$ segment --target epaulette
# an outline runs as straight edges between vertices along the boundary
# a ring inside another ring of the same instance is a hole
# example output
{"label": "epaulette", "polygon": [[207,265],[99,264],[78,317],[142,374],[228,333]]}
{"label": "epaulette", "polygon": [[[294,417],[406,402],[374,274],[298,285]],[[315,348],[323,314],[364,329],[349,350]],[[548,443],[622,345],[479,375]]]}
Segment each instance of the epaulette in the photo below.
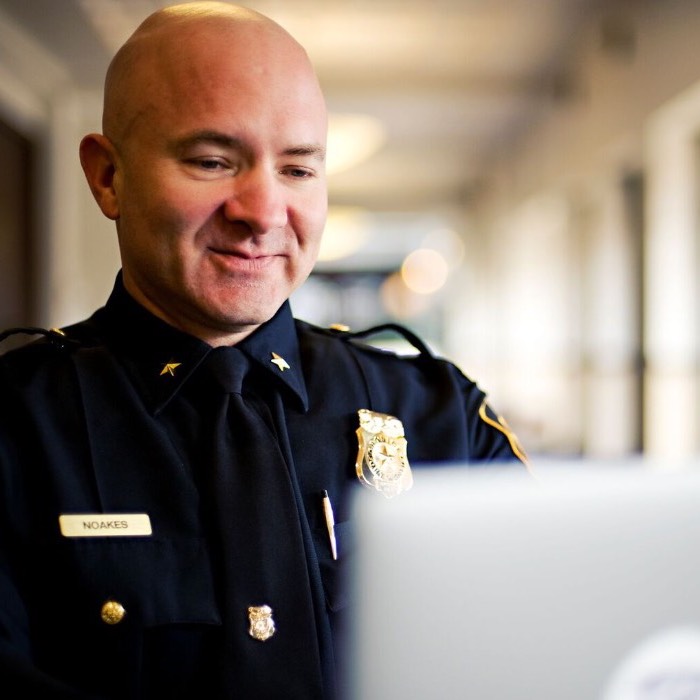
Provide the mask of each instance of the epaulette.
{"label": "epaulette", "polygon": [[70,338],[61,330],[57,328],[46,329],[37,327],[16,327],[0,332],[0,343],[13,336],[21,334],[46,337],[50,344],[58,349],[63,350],[73,347],[79,344],[74,340]]}
{"label": "epaulette", "polygon": [[420,355],[432,358],[434,356],[432,352],[424,342],[414,333],[407,328],[399,324],[391,323],[385,323],[366,329],[358,331],[351,331],[348,327],[341,324],[334,324],[325,330],[335,336],[339,336],[347,340],[365,340],[382,333],[391,332],[398,334],[400,336],[416,349]]}

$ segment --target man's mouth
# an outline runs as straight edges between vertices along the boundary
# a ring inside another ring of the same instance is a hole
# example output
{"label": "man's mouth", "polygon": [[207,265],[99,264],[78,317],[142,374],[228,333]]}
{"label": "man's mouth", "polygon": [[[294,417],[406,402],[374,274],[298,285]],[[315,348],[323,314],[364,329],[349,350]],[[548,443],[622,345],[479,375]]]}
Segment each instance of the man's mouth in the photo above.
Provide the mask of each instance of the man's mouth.
{"label": "man's mouth", "polygon": [[210,247],[209,250],[217,260],[224,264],[228,268],[243,271],[248,271],[252,272],[266,268],[269,264],[275,260],[278,256],[272,253],[252,253],[233,249]]}

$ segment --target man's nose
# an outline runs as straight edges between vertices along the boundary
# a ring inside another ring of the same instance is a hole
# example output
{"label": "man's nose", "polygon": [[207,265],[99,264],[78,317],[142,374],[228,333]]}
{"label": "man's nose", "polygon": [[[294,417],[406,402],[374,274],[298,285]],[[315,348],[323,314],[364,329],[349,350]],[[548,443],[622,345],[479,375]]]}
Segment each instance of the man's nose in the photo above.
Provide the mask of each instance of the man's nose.
{"label": "man's nose", "polygon": [[269,172],[258,169],[249,171],[233,179],[233,190],[224,205],[224,214],[229,221],[243,221],[248,225],[253,233],[261,234],[284,227],[288,222],[286,197],[284,185],[275,177],[275,173]]}

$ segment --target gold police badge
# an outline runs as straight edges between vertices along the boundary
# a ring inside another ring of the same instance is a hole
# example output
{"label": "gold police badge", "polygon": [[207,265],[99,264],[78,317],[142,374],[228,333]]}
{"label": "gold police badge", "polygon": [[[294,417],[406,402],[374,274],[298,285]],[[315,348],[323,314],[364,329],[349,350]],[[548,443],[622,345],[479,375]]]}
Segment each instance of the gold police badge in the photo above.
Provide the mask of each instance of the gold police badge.
{"label": "gold police badge", "polygon": [[356,463],[356,472],[360,482],[367,486],[374,488],[386,497],[391,498],[411,488],[413,480],[407,457],[407,443],[401,421],[393,416],[360,408],[358,412],[360,426],[357,430],[359,448]]}
{"label": "gold police badge", "polygon": [[249,632],[250,636],[259,641],[265,641],[274,635],[276,630],[274,621],[272,617],[272,609],[266,604],[261,606],[250,606],[248,609],[249,625]]}

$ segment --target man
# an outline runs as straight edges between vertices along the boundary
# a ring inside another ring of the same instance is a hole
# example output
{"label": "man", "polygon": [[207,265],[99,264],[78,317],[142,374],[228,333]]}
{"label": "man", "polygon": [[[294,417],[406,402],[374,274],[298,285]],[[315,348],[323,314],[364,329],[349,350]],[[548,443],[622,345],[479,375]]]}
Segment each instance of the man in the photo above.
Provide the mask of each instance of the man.
{"label": "man", "polygon": [[0,682],[3,697],[93,698],[333,698],[339,693],[335,669],[342,659],[343,569],[350,549],[346,534],[351,494],[360,482],[384,496],[395,496],[410,486],[409,462],[517,460],[521,456],[513,436],[485,404],[484,395],[452,365],[432,357],[416,338],[419,355],[404,359],[368,347],[349,333],[319,329],[292,319],[287,298],[307,277],[316,258],[326,213],[325,148],[327,111],[307,54],[282,28],[259,14],[226,4],[205,2],[170,7],[149,16],[114,58],[106,78],[103,132],[84,137],[79,153],[87,181],[102,212],[115,221],[123,266],[108,303],[91,318],[5,356],[0,363]]}

